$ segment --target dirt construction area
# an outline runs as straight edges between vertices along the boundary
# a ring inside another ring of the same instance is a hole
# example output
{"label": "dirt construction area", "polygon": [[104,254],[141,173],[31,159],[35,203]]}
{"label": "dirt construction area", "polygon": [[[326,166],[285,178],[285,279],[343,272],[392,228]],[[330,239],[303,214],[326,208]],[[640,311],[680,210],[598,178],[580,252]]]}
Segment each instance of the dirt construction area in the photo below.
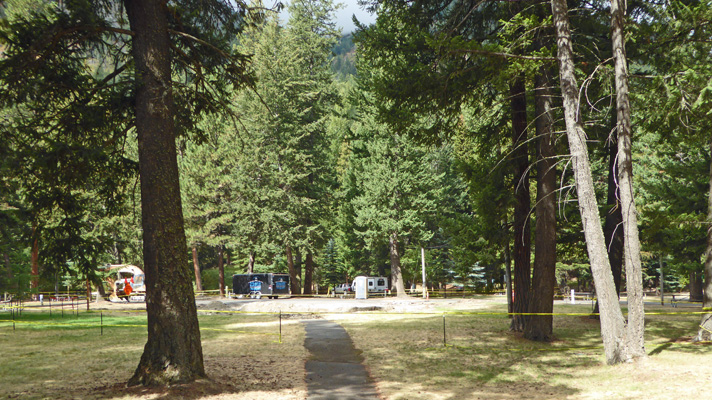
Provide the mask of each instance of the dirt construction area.
{"label": "dirt construction area", "polygon": [[403,313],[428,313],[463,310],[476,310],[484,308],[492,304],[503,304],[505,301],[504,297],[494,297],[479,300],[456,298],[447,299],[389,298],[372,297],[364,300],[359,300],[351,298],[333,298],[329,297],[307,298],[295,298],[263,299],[197,299],[198,310],[229,310],[247,312],[289,313],[346,314],[360,312],[383,312],[392,314]]}

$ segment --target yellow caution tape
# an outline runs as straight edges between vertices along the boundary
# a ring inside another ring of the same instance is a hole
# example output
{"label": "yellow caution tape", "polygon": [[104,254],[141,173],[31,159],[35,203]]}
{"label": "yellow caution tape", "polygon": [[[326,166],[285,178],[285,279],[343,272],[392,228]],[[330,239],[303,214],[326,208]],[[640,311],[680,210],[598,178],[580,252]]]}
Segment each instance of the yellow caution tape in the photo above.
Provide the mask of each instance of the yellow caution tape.
{"label": "yellow caution tape", "polygon": [[706,328],[702,325],[699,325],[700,328],[710,333],[712,333],[712,330],[710,330]]}
{"label": "yellow caution tape", "polygon": [[280,333],[262,332],[245,331],[239,330],[224,329],[214,328],[200,328],[201,331],[218,331],[222,332],[239,333],[249,334],[266,335],[273,335],[278,336],[279,334]]}
{"label": "yellow caution tape", "polygon": [[[376,311],[355,311],[359,314],[364,315],[456,315],[504,316],[593,316],[600,315],[600,313],[584,312],[554,313],[533,313],[525,312],[521,313],[470,311],[434,311],[412,312]],[[210,310],[198,309],[198,313],[234,314],[257,315],[263,314],[268,315],[331,315],[350,314],[354,311],[280,311],[249,311],[227,310]],[[645,312],[646,315],[699,315],[712,313],[712,308],[707,308],[700,311],[675,311]],[[93,310],[81,311],[81,314],[94,314],[103,313],[107,314],[124,313],[146,313],[146,309],[140,309],[136,310]],[[31,309],[23,308],[27,311],[36,312],[36,309]]]}
{"label": "yellow caution tape", "polygon": [[[144,328],[148,326],[145,324],[111,324],[113,323],[95,324],[69,323],[61,323],[15,320],[0,320],[2,322],[31,325],[52,326],[79,327],[77,328],[98,328],[102,327],[106,328],[119,327],[133,327]],[[200,328],[201,331],[217,331],[246,334],[267,335],[274,335],[278,337],[279,333],[247,331],[227,329],[211,328]]]}

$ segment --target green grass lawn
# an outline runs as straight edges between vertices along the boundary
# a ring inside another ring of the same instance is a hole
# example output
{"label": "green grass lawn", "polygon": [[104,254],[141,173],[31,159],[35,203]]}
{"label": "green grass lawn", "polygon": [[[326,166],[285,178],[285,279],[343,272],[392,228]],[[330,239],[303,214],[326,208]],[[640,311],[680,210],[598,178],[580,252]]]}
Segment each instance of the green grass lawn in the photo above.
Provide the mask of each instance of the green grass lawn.
{"label": "green grass lawn", "polygon": [[[605,365],[598,321],[585,315],[563,315],[554,317],[555,342],[537,343],[523,339],[520,334],[510,332],[505,304],[468,314],[424,315],[418,316],[353,316],[339,321],[347,328],[357,348],[362,350],[367,364],[381,391],[389,399],[664,399],[685,397],[706,398],[706,383],[712,373],[712,347],[689,343],[689,336],[695,334],[700,315],[651,315],[656,309],[649,309],[650,314],[646,319],[646,350],[651,356],[642,363],[612,366]],[[591,309],[590,305],[575,306],[558,304],[555,313],[587,314]],[[667,307],[666,312],[682,310]]]}
{"label": "green grass lawn", "polygon": [[[572,399],[634,399],[707,398],[707,385],[712,374],[712,346],[689,343],[689,338],[697,332],[698,314],[659,315],[655,312],[690,312],[691,308],[649,307],[646,322],[646,349],[650,356],[642,363],[605,366],[598,321],[587,316],[592,306],[557,303],[555,312],[563,314],[554,317],[555,342],[549,343],[530,342],[510,331],[505,305],[483,299],[472,312],[462,308],[427,314],[367,313],[324,314],[320,317],[336,320],[346,327],[385,399]],[[306,397],[304,363],[309,356],[304,347],[304,331],[299,319],[311,317],[305,314],[284,317],[282,343],[279,343],[279,318],[276,314],[204,313],[199,314],[206,369],[211,380],[191,386],[161,391],[125,388],[124,384],[136,368],[146,340],[146,315],[142,312],[81,312],[77,315],[24,312],[13,328],[9,312],[0,312],[0,347],[0,398],[42,399],[46,398],[119,399],[302,399]]]}
{"label": "green grass lawn", "polygon": [[[17,318],[14,329],[10,314],[0,312],[0,346],[3,356],[0,362],[0,398],[42,399],[47,398],[119,398],[126,399],[171,398],[176,397],[193,398],[195,394],[145,393],[140,389],[126,389],[125,384],[137,366],[146,340],[146,312],[80,312],[77,316],[66,312],[63,318],[55,312],[50,318],[49,313],[27,311]],[[212,381],[200,385],[197,391],[211,393],[219,398],[257,397],[264,398],[296,398],[305,392],[303,363],[307,353],[303,348],[303,328],[295,321],[286,320],[282,326],[283,336],[280,344],[279,317],[271,314],[221,314],[207,315],[199,315],[206,370]]]}

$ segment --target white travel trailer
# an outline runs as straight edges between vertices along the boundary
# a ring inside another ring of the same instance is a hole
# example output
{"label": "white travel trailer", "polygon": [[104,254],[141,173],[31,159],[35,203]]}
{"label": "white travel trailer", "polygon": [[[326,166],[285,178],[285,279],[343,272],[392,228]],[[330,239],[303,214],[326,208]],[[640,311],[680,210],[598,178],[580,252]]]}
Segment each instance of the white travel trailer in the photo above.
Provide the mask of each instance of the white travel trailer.
{"label": "white travel trailer", "polygon": [[368,294],[385,294],[388,290],[388,278],[384,277],[366,277],[360,276],[355,278],[352,284],[352,289],[355,293],[357,289],[357,281],[365,280],[366,289]]}

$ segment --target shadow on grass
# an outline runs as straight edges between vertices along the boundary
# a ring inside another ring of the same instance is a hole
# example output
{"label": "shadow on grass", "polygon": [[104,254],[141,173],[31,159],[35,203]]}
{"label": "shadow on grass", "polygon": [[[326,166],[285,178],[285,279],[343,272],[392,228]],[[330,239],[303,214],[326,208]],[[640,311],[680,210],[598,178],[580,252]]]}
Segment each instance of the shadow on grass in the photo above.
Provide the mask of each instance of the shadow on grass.
{"label": "shadow on grass", "polygon": [[407,389],[407,398],[418,399],[432,398],[436,393],[438,398],[456,399],[479,398],[485,399],[518,398],[537,399],[564,398],[579,393],[579,389],[565,383],[574,376],[568,370],[581,369],[600,364],[600,334],[590,329],[592,325],[586,317],[585,329],[575,329],[576,323],[565,328],[566,334],[551,343],[530,342],[519,334],[508,331],[509,319],[501,316],[467,315],[447,316],[445,334],[448,345],[444,345],[442,319],[437,317],[384,323],[375,321],[353,325],[347,324],[349,332],[366,355],[366,361],[377,380],[385,387],[422,387],[422,394]]}
{"label": "shadow on grass", "polygon": [[183,399],[188,400],[199,399],[211,396],[224,396],[234,394],[236,398],[240,392],[239,389],[227,383],[217,381],[213,379],[202,379],[192,383],[176,385],[169,387],[145,387],[139,386],[131,387],[127,387],[125,383],[119,383],[106,387],[99,387],[86,390],[64,390],[59,393],[53,394],[57,396],[51,398],[69,398],[124,399],[141,399],[145,398],[158,399]]}
{"label": "shadow on grass", "polygon": [[241,355],[233,356],[209,356],[205,358],[205,366],[208,377],[191,383],[173,385],[169,387],[151,387],[137,386],[127,387],[126,382],[122,380],[115,383],[93,386],[61,388],[51,391],[43,390],[41,398],[65,399],[63,398],[80,399],[178,399],[191,400],[214,396],[221,399],[245,399],[251,397],[244,397],[249,393],[258,391],[287,393],[303,389],[294,387],[287,381],[280,379],[278,371],[271,373],[263,369],[258,371],[251,369],[250,366],[260,362],[270,362]]}
{"label": "shadow on grass", "polygon": [[686,354],[709,354],[712,350],[712,343],[708,342],[693,342],[693,338],[699,328],[699,314],[681,314],[679,315],[660,315],[646,316],[646,339],[665,342],[657,345],[648,354],[652,356],[667,352],[673,351]]}
{"label": "shadow on grass", "polygon": [[[397,397],[413,399],[444,398],[453,400],[471,398],[494,399],[516,398],[543,399],[575,397],[592,384],[586,383],[590,376],[587,370],[604,366],[603,347],[601,341],[599,321],[576,315],[554,317],[554,332],[556,339],[550,343],[530,342],[519,334],[508,331],[509,321],[506,317],[482,314],[447,316],[444,330],[442,318],[414,319],[387,322],[375,321],[356,323],[346,322],[349,332],[366,356],[366,360],[380,386],[388,393],[395,392]],[[700,355],[711,354],[711,344],[692,344],[685,335],[695,334],[698,315],[655,315],[646,318],[646,338],[651,356],[665,352]],[[614,371],[603,368],[596,376]],[[422,388],[421,392],[411,391],[413,387]],[[656,348],[651,342],[659,343]],[[591,387],[594,391],[601,388]]]}
{"label": "shadow on grass", "polygon": [[[232,318],[208,317],[201,318],[201,328],[220,328],[206,331],[202,336],[205,369],[209,378],[192,383],[163,387],[126,387],[126,383],[137,366],[146,338],[145,315],[123,314],[104,314],[104,336],[100,335],[100,315],[90,313],[72,318],[26,313],[20,317],[15,331],[9,326],[0,326],[0,346],[6,353],[0,368],[0,398],[45,399],[118,399],[131,400],[151,398],[166,399],[198,399],[212,396],[222,399],[241,399],[255,397],[254,392],[274,392],[281,396],[285,393],[305,391],[300,385],[304,378],[290,379],[285,373],[300,374],[301,354],[290,357],[289,349],[295,348],[295,332],[284,342],[292,341],[290,345],[274,344],[273,335],[246,335],[233,330],[225,329],[227,324],[243,322],[250,319],[241,316]],[[287,356],[279,354],[283,349]]]}

